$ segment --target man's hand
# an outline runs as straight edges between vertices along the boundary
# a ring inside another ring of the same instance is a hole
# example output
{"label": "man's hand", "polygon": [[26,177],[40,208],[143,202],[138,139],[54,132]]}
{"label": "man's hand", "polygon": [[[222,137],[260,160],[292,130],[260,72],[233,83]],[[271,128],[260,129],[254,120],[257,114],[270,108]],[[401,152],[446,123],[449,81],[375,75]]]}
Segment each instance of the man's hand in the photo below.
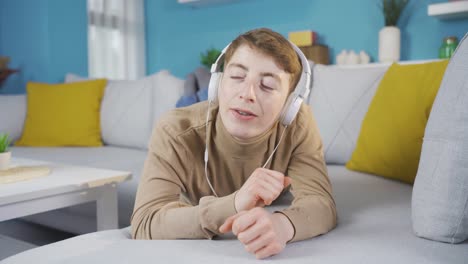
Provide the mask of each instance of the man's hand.
{"label": "man's hand", "polygon": [[237,193],[235,197],[235,207],[238,212],[251,209],[258,206],[261,207],[271,204],[291,182],[290,178],[285,176],[280,172],[261,168],[257,168],[251,175]]}
{"label": "man's hand", "polygon": [[265,258],[279,253],[284,249],[286,244],[294,236],[294,229],[291,223],[287,217],[280,213],[270,213],[264,209],[259,207],[256,207],[248,211],[243,211],[226,219],[224,223],[219,229],[220,232],[225,233],[232,231],[237,237],[240,242],[244,244],[246,250],[255,255],[257,259]]}

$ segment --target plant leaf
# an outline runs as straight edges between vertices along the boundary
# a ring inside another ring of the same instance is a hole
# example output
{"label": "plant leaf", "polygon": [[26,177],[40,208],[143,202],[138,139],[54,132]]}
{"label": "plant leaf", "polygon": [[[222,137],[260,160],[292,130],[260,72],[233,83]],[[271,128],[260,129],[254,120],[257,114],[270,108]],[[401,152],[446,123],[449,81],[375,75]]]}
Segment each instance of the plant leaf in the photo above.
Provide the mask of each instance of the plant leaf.
{"label": "plant leaf", "polygon": [[0,135],[0,153],[6,152],[9,146],[12,141],[7,133],[3,133],[1,134]]}
{"label": "plant leaf", "polygon": [[407,5],[409,1],[410,0],[381,0],[381,6],[384,17],[385,22],[385,26],[396,26],[401,15],[404,9]]}

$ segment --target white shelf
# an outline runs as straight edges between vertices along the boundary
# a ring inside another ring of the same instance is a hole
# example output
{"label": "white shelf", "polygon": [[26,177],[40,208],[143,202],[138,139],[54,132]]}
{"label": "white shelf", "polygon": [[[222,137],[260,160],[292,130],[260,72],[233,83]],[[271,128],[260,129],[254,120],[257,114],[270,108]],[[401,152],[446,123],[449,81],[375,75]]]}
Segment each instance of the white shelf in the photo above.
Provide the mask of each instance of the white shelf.
{"label": "white shelf", "polygon": [[178,3],[181,4],[189,5],[194,7],[207,6],[207,5],[220,4],[233,2],[240,1],[238,0],[177,0]]}
{"label": "white shelf", "polygon": [[468,1],[456,1],[452,2],[431,4],[428,7],[428,15],[436,17],[442,19],[468,18]]}

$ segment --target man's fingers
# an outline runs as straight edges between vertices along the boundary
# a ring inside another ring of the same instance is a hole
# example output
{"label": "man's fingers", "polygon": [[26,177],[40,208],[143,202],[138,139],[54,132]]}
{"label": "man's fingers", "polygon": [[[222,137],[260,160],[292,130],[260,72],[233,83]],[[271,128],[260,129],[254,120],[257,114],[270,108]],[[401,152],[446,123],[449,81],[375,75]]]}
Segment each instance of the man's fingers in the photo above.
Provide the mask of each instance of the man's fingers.
{"label": "man's fingers", "polygon": [[276,171],[263,168],[262,167],[261,171],[276,179],[277,180],[282,180],[284,178],[284,174],[280,172]]}
{"label": "man's fingers", "polygon": [[269,241],[263,242],[263,245],[257,245],[262,243],[261,241],[265,241],[267,239],[264,237],[268,237],[269,240],[275,238],[269,234],[267,235],[267,231],[269,231],[269,226],[261,223],[261,219],[257,219],[256,223],[237,235],[238,239],[246,246],[246,250],[252,253],[254,253],[259,249],[264,246]]}
{"label": "man's fingers", "polygon": [[283,182],[284,180],[282,178],[280,179],[275,178],[268,174],[264,173],[259,177],[262,183],[268,185],[273,190],[271,191],[281,192],[283,188]]}
{"label": "man's fingers", "polygon": [[258,207],[262,207],[266,205],[271,205],[272,202],[277,199],[281,192],[291,184],[291,177],[284,177],[284,180],[279,189],[278,186],[274,186],[272,182],[267,181],[264,179],[259,178],[257,184],[253,185],[251,190],[254,195],[259,199],[254,206]]}
{"label": "man's fingers", "polygon": [[256,209],[253,209],[233,220],[232,227],[232,231],[236,236],[241,232],[242,232],[251,226],[255,223],[257,219],[256,215],[254,211]]}
{"label": "man's fingers", "polygon": [[262,259],[270,256],[275,255],[282,251],[284,247],[277,243],[272,243],[264,247],[256,252],[255,253],[256,258],[258,259]]}
{"label": "man's fingers", "polygon": [[274,192],[273,192],[265,187],[266,186],[261,186],[257,188],[256,187],[255,194],[258,198],[262,200],[265,205],[269,205],[278,197],[280,193]]}
{"label": "man's fingers", "polygon": [[291,183],[292,181],[290,177],[285,176],[284,179],[284,188],[288,187]]}
{"label": "man's fingers", "polygon": [[231,217],[227,218],[223,224],[219,227],[219,231],[222,233],[226,233],[230,231],[232,228],[232,224],[234,219],[232,215]]}
{"label": "man's fingers", "polygon": [[283,189],[283,184],[278,182],[270,182],[264,179],[259,179],[255,186],[253,187],[257,187],[253,190],[262,190],[262,189],[266,191],[270,194],[272,201],[276,199],[276,197],[280,194]]}
{"label": "man's fingers", "polygon": [[256,254],[256,252],[269,245],[275,238],[275,234],[272,232],[267,232],[263,231],[260,235],[256,237],[247,243],[244,243],[247,251],[253,254]]}
{"label": "man's fingers", "polygon": [[238,213],[227,218],[223,224],[219,227],[219,231],[222,233],[226,233],[232,230],[232,225],[235,220],[236,219],[242,215],[243,215],[248,212],[244,211],[242,211]]}

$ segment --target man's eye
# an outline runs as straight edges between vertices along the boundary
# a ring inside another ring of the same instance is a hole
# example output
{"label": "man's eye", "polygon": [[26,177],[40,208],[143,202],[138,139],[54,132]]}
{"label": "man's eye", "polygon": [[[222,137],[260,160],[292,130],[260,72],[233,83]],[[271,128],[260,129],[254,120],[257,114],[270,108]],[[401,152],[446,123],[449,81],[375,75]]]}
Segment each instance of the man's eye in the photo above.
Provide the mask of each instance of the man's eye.
{"label": "man's eye", "polygon": [[245,78],[241,76],[230,76],[231,79],[234,79],[239,80]]}
{"label": "man's eye", "polygon": [[269,91],[274,90],[272,87],[267,86],[263,84],[261,84],[261,88]]}

